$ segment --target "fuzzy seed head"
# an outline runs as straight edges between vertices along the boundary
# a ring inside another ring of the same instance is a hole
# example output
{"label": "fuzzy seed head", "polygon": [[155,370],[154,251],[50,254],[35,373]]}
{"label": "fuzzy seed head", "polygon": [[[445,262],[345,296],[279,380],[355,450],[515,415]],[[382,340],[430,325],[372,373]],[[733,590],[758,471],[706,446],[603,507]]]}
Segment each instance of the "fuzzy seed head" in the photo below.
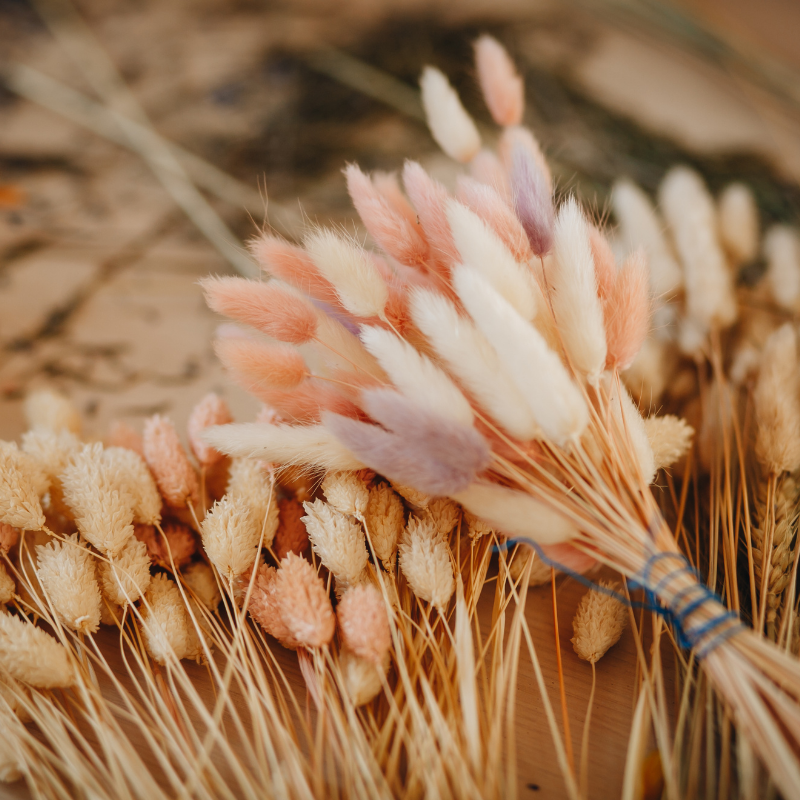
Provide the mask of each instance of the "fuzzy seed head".
{"label": "fuzzy seed head", "polygon": [[458,523],[460,516],[461,510],[457,503],[447,498],[442,497],[438,497],[431,500],[428,505],[427,510],[434,525],[438,535],[446,539]]}
{"label": "fuzzy seed head", "polygon": [[69,517],[73,514],[64,502],[60,476],[68,466],[73,456],[80,451],[83,445],[74,434],[65,429],[55,432],[47,428],[37,427],[22,435],[22,450],[32,457],[49,480],[50,509]]}
{"label": "fuzzy seed head", "polygon": [[209,611],[215,611],[221,600],[219,588],[212,569],[205,562],[199,561],[190,564],[180,572],[185,584],[193,591],[198,601]]}
{"label": "fuzzy seed head", "polygon": [[278,560],[282,560],[290,551],[298,555],[303,555],[309,548],[309,540],[305,525],[302,520],[304,512],[301,502],[293,498],[285,498],[278,501],[279,513],[279,523],[273,546],[273,550]]}
{"label": "fuzzy seed head", "polygon": [[644,420],[646,433],[652,449],[655,462],[656,469],[666,468],[674,464],[689,450],[695,430],[683,419],[670,414],[659,417],[650,417]]}
{"label": "fuzzy seed head", "polygon": [[[627,623],[628,613],[622,602],[615,597],[597,590],[591,590],[585,594],[581,600],[573,622],[574,635],[572,639],[573,647],[579,658],[594,664],[619,640]],[[619,584],[602,580],[599,585],[608,590],[619,591]]]}
{"label": "fuzzy seed head", "polygon": [[432,522],[424,521],[412,516],[409,520],[404,534],[399,544],[399,559],[401,569],[415,595],[421,599],[431,603],[440,613],[444,612],[455,588],[454,573],[447,544],[438,534]]}
{"label": "fuzzy seed head", "polygon": [[358,582],[368,563],[368,557],[363,530],[357,522],[320,500],[303,504],[306,515],[303,519],[313,548],[322,562],[338,580],[348,585],[354,585]]}
{"label": "fuzzy seed head", "polygon": [[252,592],[248,609],[251,615],[266,632],[275,638],[285,647],[296,650],[302,644],[293,637],[282,617],[276,593],[278,570],[263,563],[258,570]]}
{"label": "fuzzy seed head", "polygon": [[321,487],[329,504],[342,514],[360,517],[364,515],[369,501],[369,491],[363,479],[356,472],[332,471],[326,474]]}
{"label": "fuzzy seed head", "polygon": [[279,522],[279,512],[275,484],[262,462],[255,459],[243,458],[234,458],[231,464],[226,492],[230,498],[239,498],[252,512],[254,520],[258,526],[259,536],[263,536],[263,547],[268,548],[274,540]]}
{"label": "fuzzy seed head", "polygon": [[392,646],[386,605],[380,591],[370,584],[351,587],[345,591],[337,607],[337,615],[344,646],[358,656],[377,665],[382,664]]}
{"label": "fuzzy seed head", "polygon": [[98,559],[97,566],[103,595],[111,602],[123,608],[130,603],[136,602],[147,590],[151,581],[150,565],[151,563],[146,544],[134,537],[127,542],[118,556],[108,561]]}
{"label": "fuzzy seed head", "polygon": [[9,448],[0,448],[0,522],[23,529],[38,530],[45,524],[45,518],[38,496],[33,485],[21,468],[16,451]]}
{"label": "fuzzy seed head", "polygon": [[156,414],[144,423],[143,444],[145,459],[156,480],[159,490],[168,505],[178,508],[197,503],[199,496],[199,486],[196,474],[187,456],[172,422],[167,418]]}
{"label": "fuzzy seed head", "polygon": [[475,43],[475,54],[478,77],[485,101],[495,122],[499,125],[506,126],[521,124],[524,108],[524,85],[509,55],[499,42],[491,36],[483,35]]}
{"label": "fuzzy seed head", "polygon": [[474,540],[484,536],[495,534],[494,528],[488,523],[470,512],[464,511],[464,519],[467,525],[467,529],[470,539]]}
{"label": "fuzzy seed head", "polygon": [[219,462],[224,456],[200,438],[200,432],[208,427],[227,424],[234,421],[226,401],[213,392],[206,395],[193,409],[188,419],[187,428],[188,437],[191,449],[201,466],[208,468]]}
{"label": "fuzzy seed head", "polygon": [[149,588],[145,596],[146,601],[142,610],[142,626],[146,648],[153,659],[161,665],[166,665],[185,658],[200,659],[203,648],[188,616],[182,596],[176,584],[164,574],[158,574],[153,577]]}
{"label": "fuzzy seed head", "polygon": [[37,576],[62,624],[81,633],[95,633],[99,627],[101,599],[100,590],[96,579],[95,560],[90,550],[84,546],[76,533],[62,541],[54,540],[47,545],[36,547],[38,563]]}
{"label": "fuzzy seed head", "polygon": [[288,391],[296,388],[309,375],[309,371],[301,354],[292,345],[269,345],[258,341],[242,338],[222,338],[215,342],[215,352],[233,379],[249,392],[261,397],[271,390],[283,390]]}
{"label": "fuzzy seed head", "polygon": [[431,134],[435,140],[446,154],[457,161],[464,163],[469,162],[479,151],[481,144],[480,136],[474,122],[464,108],[457,94],[444,74],[436,68],[428,66],[423,71],[420,81],[422,100]]}
{"label": "fuzzy seed head", "polygon": [[66,688],[74,683],[75,675],[69,659],[68,651],[54,637],[20,617],[5,613],[0,613],[0,668],[12,678],[32,687],[47,689]]}
{"label": "fuzzy seed head", "polygon": [[261,528],[252,509],[242,496],[226,496],[216,502],[201,524],[201,530],[203,545],[208,557],[223,577],[230,580],[244,573],[255,561],[261,536]]}
{"label": "fuzzy seed head", "polygon": [[25,415],[29,428],[42,427],[55,432],[66,430],[79,436],[81,432],[81,418],[78,411],[68,398],[51,390],[41,390],[30,393],[25,399],[24,408]]}
{"label": "fuzzy seed head", "polygon": [[718,200],[718,212],[719,230],[723,245],[738,265],[754,260],[758,252],[759,242],[759,218],[755,199],[750,189],[742,183],[731,183],[723,191]]}
{"label": "fuzzy seed head", "polygon": [[357,707],[363,706],[375,698],[380,692],[383,687],[382,677],[387,673],[388,661],[377,665],[373,661],[362,658],[347,650],[340,652],[339,664],[344,680],[346,692],[352,703]]}
{"label": "fuzzy seed head", "polygon": [[50,487],[50,479],[47,473],[33,456],[19,449],[15,442],[0,441],[0,451],[5,452],[30,485],[40,500],[45,497]]}
{"label": "fuzzy seed head", "polygon": [[335,618],[328,595],[322,581],[310,563],[302,558],[290,552],[282,562],[276,578],[275,592],[280,615],[289,632],[290,636],[301,645],[308,647],[320,647],[330,643],[335,631]]}
{"label": "fuzzy seed head", "polygon": [[794,311],[800,301],[800,239],[796,230],[786,225],[774,225],[767,232],[764,238],[763,250],[767,265],[766,282],[773,300],[782,308]]}
{"label": "fuzzy seed head", "polygon": [[152,474],[141,455],[130,449],[118,447],[107,447],[102,452],[102,459],[112,476],[112,480],[120,490],[129,492],[133,499],[134,523],[153,525],[161,520],[162,499]]}
{"label": "fuzzy seed head", "polygon": [[61,476],[64,500],[73,513],[79,531],[84,538],[104,554],[113,556],[119,553],[133,533],[134,499],[129,489],[119,482],[117,470],[104,461],[101,443],[87,445],[76,455]]}
{"label": "fuzzy seed head", "polygon": [[0,554],[6,554],[19,542],[20,530],[6,523],[0,523]]}
{"label": "fuzzy seed head", "polygon": [[11,602],[13,599],[15,594],[16,588],[14,580],[7,570],[2,562],[0,562],[0,607]]}
{"label": "fuzzy seed head", "polygon": [[403,532],[405,525],[403,505],[399,496],[385,483],[381,482],[369,488],[369,498],[365,515],[367,530],[376,555],[387,569],[393,565],[399,539]]}

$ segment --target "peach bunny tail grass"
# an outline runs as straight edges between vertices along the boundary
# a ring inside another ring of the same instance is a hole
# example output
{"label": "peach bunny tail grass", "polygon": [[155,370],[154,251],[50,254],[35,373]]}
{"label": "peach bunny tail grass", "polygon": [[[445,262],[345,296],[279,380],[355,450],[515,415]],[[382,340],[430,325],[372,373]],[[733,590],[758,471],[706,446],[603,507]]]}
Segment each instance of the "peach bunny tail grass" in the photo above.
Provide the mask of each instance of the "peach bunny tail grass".
{"label": "peach bunny tail grass", "polygon": [[597,283],[598,293],[601,299],[605,301],[612,295],[617,278],[617,272],[616,259],[606,238],[593,224],[589,229],[589,236]]}
{"label": "peach bunny tail grass", "polygon": [[196,473],[190,463],[173,424],[168,418],[155,414],[145,422],[143,437],[145,459],[153,474],[164,499],[170,505],[178,508],[199,501],[199,485]]}
{"label": "peach bunny tail grass", "polygon": [[[272,345],[248,339],[217,339],[214,344],[215,352],[236,383],[253,394],[260,395],[271,389],[288,390],[296,388],[309,374],[308,368],[299,352],[290,345]],[[224,420],[218,424],[224,424],[233,420]]]}
{"label": "peach bunny tail grass", "polygon": [[321,579],[308,561],[290,552],[283,560],[276,579],[275,591],[280,615],[290,634],[297,642],[307,647],[321,647],[330,643],[335,631],[335,618],[330,600]]}
{"label": "peach bunny tail grass", "polygon": [[258,569],[249,604],[248,609],[252,617],[267,633],[275,638],[286,648],[295,649],[302,644],[293,637],[282,617],[276,595],[278,570],[263,563]]}
{"label": "peach bunny tail grass", "polygon": [[643,250],[637,250],[625,262],[616,276],[611,292],[605,299],[603,307],[607,346],[606,367],[622,371],[629,367],[638,353],[649,331],[650,323],[650,303],[648,283],[648,274]]}
{"label": "peach bunny tail grass", "polygon": [[344,645],[356,655],[377,664],[382,664],[391,646],[391,638],[386,605],[381,593],[373,586],[368,584],[350,588],[344,593],[337,607],[337,615]]}
{"label": "peach bunny tail grass", "polygon": [[490,36],[482,35],[475,43],[475,54],[478,77],[485,101],[495,122],[503,126],[521,125],[524,109],[524,84],[507,52],[497,40]]}
{"label": "peach bunny tail grass", "polygon": [[200,438],[200,432],[208,427],[227,424],[233,422],[233,418],[226,402],[213,392],[206,395],[193,409],[188,419],[187,428],[188,437],[191,449],[201,466],[206,467],[212,466],[223,458],[222,454],[212,448]]}
{"label": "peach bunny tail grass", "polygon": [[310,302],[289,287],[232,277],[211,277],[200,281],[208,304],[211,309],[238,321],[247,324],[280,341],[295,344],[302,344],[314,338],[317,328],[317,312]]}

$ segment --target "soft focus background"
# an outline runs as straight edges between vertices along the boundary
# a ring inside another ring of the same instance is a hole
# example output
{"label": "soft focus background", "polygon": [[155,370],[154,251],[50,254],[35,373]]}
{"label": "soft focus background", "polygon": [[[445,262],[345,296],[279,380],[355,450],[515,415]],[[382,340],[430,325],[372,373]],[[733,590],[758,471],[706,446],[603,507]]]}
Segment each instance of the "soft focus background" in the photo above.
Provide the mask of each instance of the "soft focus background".
{"label": "soft focus background", "polygon": [[[527,82],[527,118],[551,161],[559,193],[577,192],[600,220],[607,217],[607,194],[612,180],[625,174],[652,192],[670,164],[688,162],[703,172],[713,192],[732,179],[744,180],[755,191],[764,220],[799,221],[800,204],[800,4],[793,0],[697,0],[678,3],[573,0],[283,0],[76,0],[0,0],[0,438],[16,438],[23,428],[22,397],[43,384],[61,389],[78,403],[90,434],[101,436],[112,418],[140,424],[145,415],[167,413],[182,426],[192,405],[210,389],[225,395],[240,420],[252,418],[257,404],[227,383],[210,347],[217,320],[205,307],[196,280],[208,274],[252,269],[242,244],[267,223],[293,239],[315,220],[353,225],[341,167],[352,159],[367,169],[398,170],[405,158],[418,159],[444,183],[452,183],[455,167],[438,151],[421,120],[415,80],[426,62],[442,67],[458,88],[466,106],[493,135],[472,74],[471,43],[479,32],[491,32],[509,48]],[[618,796],[626,743],[603,734],[626,729],[635,670],[633,644],[628,638],[601,663],[603,695],[595,709],[593,773],[601,797]],[[551,756],[536,743],[548,735],[533,705],[520,724],[524,787],[535,797],[558,785]],[[580,587],[566,587],[560,608],[567,677],[581,673],[568,641]],[[571,683],[578,727],[588,691],[582,677]],[[531,600],[547,619],[547,594]],[[543,637],[553,633],[537,622]]]}

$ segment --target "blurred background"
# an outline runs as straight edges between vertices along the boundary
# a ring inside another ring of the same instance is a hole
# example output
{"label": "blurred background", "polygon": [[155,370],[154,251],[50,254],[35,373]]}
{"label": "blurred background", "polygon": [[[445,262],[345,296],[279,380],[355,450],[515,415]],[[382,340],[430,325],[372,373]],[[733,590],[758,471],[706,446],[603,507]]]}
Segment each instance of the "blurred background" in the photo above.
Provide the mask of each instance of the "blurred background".
{"label": "blurred background", "polygon": [[669,166],[682,161],[700,169],[713,191],[735,178],[754,189],[764,221],[797,221],[800,204],[800,5],[794,0],[696,0],[679,3],[572,0],[168,0],[0,0],[0,438],[15,438],[23,427],[21,400],[27,390],[44,384],[61,389],[77,401],[92,433],[101,435],[113,417],[137,423],[156,411],[184,420],[190,407],[210,388],[224,394],[241,420],[255,413],[255,403],[226,383],[209,344],[218,321],[205,309],[196,281],[206,274],[254,270],[243,244],[267,223],[294,240],[315,220],[354,225],[341,169],[350,160],[367,169],[397,170],[405,158],[418,159],[444,183],[452,183],[456,167],[437,150],[424,125],[416,85],[422,66],[431,62],[447,73],[490,140],[494,134],[474,80],[471,47],[479,32],[493,33],[513,54],[527,83],[527,119],[552,163],[559,193],[576,192],[601,220],[608,216],[608,191],[614,178],[628,175],[652,193]]}

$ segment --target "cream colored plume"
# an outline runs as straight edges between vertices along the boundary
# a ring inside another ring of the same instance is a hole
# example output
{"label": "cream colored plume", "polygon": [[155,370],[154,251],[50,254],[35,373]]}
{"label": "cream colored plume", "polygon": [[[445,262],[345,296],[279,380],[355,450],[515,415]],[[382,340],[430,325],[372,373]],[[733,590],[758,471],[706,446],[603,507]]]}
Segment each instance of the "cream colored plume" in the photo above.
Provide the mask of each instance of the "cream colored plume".
{"label": "cream colored plume", "polygon": [[132,449],[117,447],[107,447],[102,452],[102,459],[114,475],[113,479],[120,490],[129,492],[133,499],[134,523],[153,525],[161,520],[162,499],[150,470],[142,457]]}
{"label": "cream colored plume", "polygon": [[388,661],[384,664],[376,664],[370,660],[364,659],[347,650],[340,652],[339,667],[342,673],[346,692],[352,703],[357,707],[364,705],[372,700],[380,693],[388,667]]}
{"label": "cream colored plume", "polygon": [[80,414],[70,400],[63,395],[48,389],[33,392],[27,395],[24,405],[24,410],[29,429],[40,427],[56,432],[66,430],[76,435],[80,436],[82,424]]}
{"label": "cream colored plume", "polygon": [[399,543],[399,559],[400,567],[412,590],[417,597],[432,604],[443,615],[455,589],[455,580],[448,545],[438,534],[432,521],[421,520],[412,516],[409,520],[404,534]]}
{"label": "cream colored plume", "polygon": [[737,265],[752,261],[758,254],[760,236],[758,211],[754,197],[750,189],[742,183],[730,183],[723,191],[718,200],[718,216],[720,237],[725,248],[732,257]]}
{"label": "cream colored plume", "polygon": [[109,561],[100,558],[97,564],[103,595],[114,604],[123,607],[138,600],[147,590],[151,581],[150,560],[146,543],[132,537],[125,545],[119,555]]}
{"label": "cream colored plume", "polygon": [[201,524],[201,535],[204,548],[209,558],[224,579],[230,580],[244,573],[256,560],[261,533],[261,526],[247,500],[241,496],[226,495],[212,507]]}
{"label": "cream colored plume", "polygon": [[343,514],[362,518],[366,512],[370,496],[369,490],[365,482],[358,474],[353,472],[332,471],[325,474],[321,487],[327,501],[333,508]]}
{"label": "cream colored plume", "polygon": [[[628,611],[621,601],[614,596],[601,590],[593,589],[586,593],[581,600],[573,621],[574,635],[572,639],[573,647],[579,658],[594,664],[619,640],[627,623]],[[619,592],[620,584],[601,580],[599,586],[603,589]]]}
{"label": "cream colored plume", "polygon": [[145,602],[141,611],[142,627],[146,648],[155,661],[162,665],[172,664],[174,658],[179,660],[187,658],[198,660],[202,657],[202,645],[189,619],[181,593],[176,584],[164,574],[156,574],[145,596]]}
{"label": "cream colored plume", "polygon": [[359,524],[321,500],[302,503],[307,515],[303,519],[314,550],[322,562],[340,582],[349,586],[358,583],[368,563],[368,557],[363,530]]}
{"label": "cream colored plume", "polygon": [[255,459],[247,458],[235,458],[231,463],[226,493],[229,498],[239,498],[252,510],[253,516],[262,537],[262,545],[265,549],[271,546],[278,528],[279,520],[279,513],[276,488],[273,478],[265,468],[263,463]]}
{"label": "cream colored plume", "polygon": [[688,450],[691,444],[694,433],[694,429],[683,419],[673,415],[666,415],[658,417],[650,417],[644,420],[645,430],[652,449],[656,469],[666,468],[677,462]]}
{"label": "cream colored plume", "polygon": [[6,672],[10,677],[30,686],[44,689],[65,688],[74,684],[75,674],[69,658],[69,652],[54,637],[20,617],[6,613],[0,613],[0,670]]}
{"label": "cream colored plume", "polygon": [[369,488],[369,497],[365,517],[367,531],[376,555],[387,569],[393,566],[398,542],[405,525],[403,506],[401,499],[386,483],[381,482]]}
{"label": "cream colored plume", "polygon": [[766,233],[763,244],[763,250],[767,263],[766,282],[773,300],[781,307],[793,311],[797,310],[800,302],[800,239],[796,230],[784,225],[774,225]]}

